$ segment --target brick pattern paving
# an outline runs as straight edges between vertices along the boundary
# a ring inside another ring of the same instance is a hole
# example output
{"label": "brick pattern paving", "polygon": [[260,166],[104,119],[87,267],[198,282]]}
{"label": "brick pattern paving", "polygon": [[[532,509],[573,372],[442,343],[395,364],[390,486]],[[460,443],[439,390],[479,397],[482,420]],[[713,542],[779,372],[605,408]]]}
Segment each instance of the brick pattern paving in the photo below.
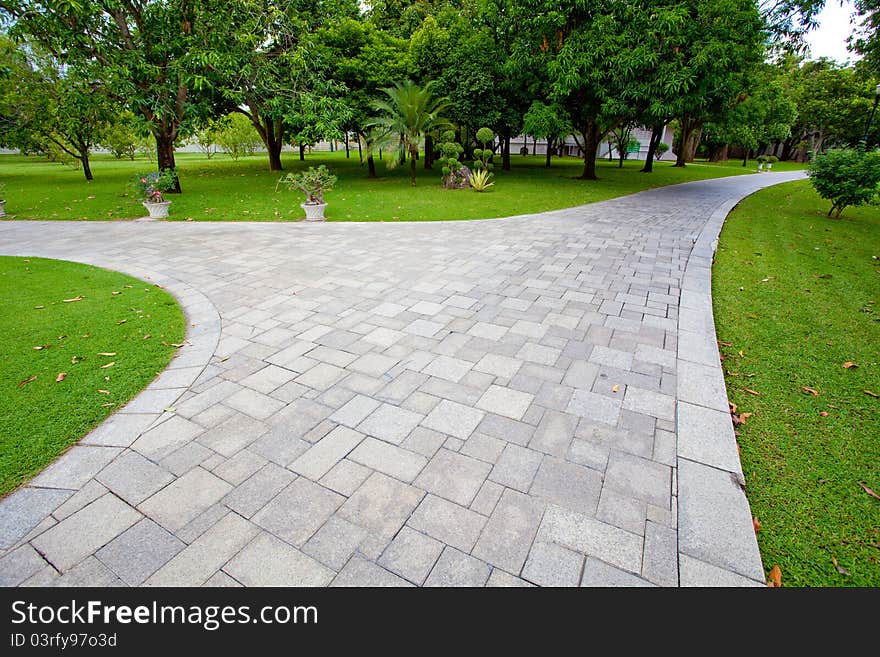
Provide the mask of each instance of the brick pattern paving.
{"label": "brick pattern paving", "polygon": [[[7,585],[301,585],[366,586],[674,585],[689,583],[750,583],[759,578],[694,551],[679,556],[678,481],[681,457],[710,462],[714,476],[739,469],[735,451],[713,449],[712,427],[720,423],[713,395],[711,365],[680,364],[682,330],[696,350],[712,331],[710,307],[685,327],[679,321],[682,281],[694,244],[714,210],[768,184],[794,178],[789,174],[770,174],[681,185],[563,211],[500,220],[405,224],[66,223],[0,222],[0,252],[87,261],[160,282],[181,299],[190,320],[189,343],[157,382],[31,482],[0,502],[0,583]],[[694,418],[686,435],[677,435],[676,414]],[[678,408],[683,375],[692,391],[685,408]],[[699,504],[689,527],[699,534]]]}

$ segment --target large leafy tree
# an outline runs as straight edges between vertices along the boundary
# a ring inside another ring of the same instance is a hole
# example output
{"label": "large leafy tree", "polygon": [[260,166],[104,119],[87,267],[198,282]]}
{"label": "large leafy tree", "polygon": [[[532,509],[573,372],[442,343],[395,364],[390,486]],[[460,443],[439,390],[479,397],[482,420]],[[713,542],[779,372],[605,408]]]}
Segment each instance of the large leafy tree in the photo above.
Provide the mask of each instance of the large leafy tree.
{"label": "large leafy tree", "polygon": [[385,98],[374,103],[373,108],[378,114],[368,122],[368,126],[380,131],[383,137],[380,141],[397,149],[403,159],[408,157],[410,164],[410,179],[412,187],[416,185],[416,161],[419,155],[420,146],[425,135],[448,125],[443,114],[448,107],[447,100],[434,94],[434,85],[430,83],[420,86],[408,80],[381,90]]}
{"label": "large leafy tree", "polygon": [[127,106],[146,123],[156,142],[158,169],[175,168],[174,143],[193,130],[198,118],[211,113],[214,96],[213,76],[228,42],[228,33],[235,26],[228,20],[227,3],[220,0],[134,0],[123,2],[116,0],[0,0],[0,8],[12,19],[11,35],[30,40],[66,65],[75,67],[97,84],[94,89]]}
{"label": "large leafy tree", "polygon": [[550,168],[553,149],[556,144],[561,144],[568,135],[572,134],[573,130],[565,110],[557,104],[547,104],[540,101],[534,101],[524,116],[524,130],[526,134],[539,139],[543,139],[547,141],[545,166]]}

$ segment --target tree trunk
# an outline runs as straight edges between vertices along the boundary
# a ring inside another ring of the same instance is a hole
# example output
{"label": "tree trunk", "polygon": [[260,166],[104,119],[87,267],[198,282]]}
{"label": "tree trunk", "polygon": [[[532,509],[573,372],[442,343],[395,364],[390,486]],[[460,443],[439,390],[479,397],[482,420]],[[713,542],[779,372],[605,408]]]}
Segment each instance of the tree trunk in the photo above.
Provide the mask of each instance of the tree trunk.
{"label": "tree trunk", "polygon": [[728,159],[729,145],[725,144],[722,146],[716,147],[711,153],[709,157],[709,162],[720,162]]}
{"label": "tree trunk", "polygon": [[305,145],[303,144],[299,144],[299,157],[300,161],[304,161],[305,159],[305,155],[304,157],[305,151]]}
{"label": "tree trunk", "polygon": [[350,159],[350,150],[348,136],[349,138],[349,136],[347,131],[344,136],[345,144],[346,159]]}
{"label": "tree trunk", "polygon": [[370,153],[367,158],[368,172],[368,178],[373,179],[377,178],[375,162],[372,153]]}
{"label": "tree trunk", "polygon": [[551,165],[551,161],[553,145],[554,140],[548,136],[547,141],[546,154],[546,158],[545,167],[550,169]]}
{"label": "tree trunk", "polygon": [[507,171],[511,171],[511,160],[510,153],[511,137],[508,130],[504,135],[502,142],[502,170]]}
{"label": "tree trunk", "polygon": [[653,164],[660,141],[661,142],[665,127],[663,123],[653,125],[651,136],[649,140],[649,145],[644,166],[640,171],[643,172],[653,172]]}
{"label": "tree trunk", "polygon": [[536,150],[537,138],[533,137],[533,144],[532,155],[535,156],[536,154]]}
{"label": "tree trunk", "polygon": [[748,149],[745,149],[745,154],[743,160],[742,166],[747,168],[748,162],[748,161],[751,150],[751,149],[746,148]]}
{"label": "tree trunk", "polygon": [[591,118],[587,122],[583,131],[583,139],[584,137],[583,150],[584,168],[580,179],[587,180],[597,180],[596,169],[596,159],[599,146],[599,131],[598,126],[595,120]]}
{"label": "tree trunk", "polygon": [[411,186],[416,186],[416,157],[417,153],[410,152],[410,174]]}
{"label": "tree trunk", "polygon": [[79,159],[82,164],[84,175],[87,181],[93,181],[93,175],[91,170],[90,165],[88,150],[83,150],[81,155]]}
{"label": "tree trunk", "polygon": [[432,169],[433,164],[434,152],[433,135],[426,135],[425,140],[425,149],[424,168],[428,170]]}
{"label": "tree trunk", "polygon": [[359,160],[362,164],[363,162],[363,154],[362,150],[361,137],[359,133],[355,133],[357,138],[358,148]]}
{"label": "tree trunk", "polygon": [[[176,169],[174,146],[174,139],[165,129],[164,131],[154,135],[156,140],[158,169],[160,172],[169,169]],[[175,178],[176,182],[175,188],[167,192],[169,193],[181,193],[179,178]]]}
{"label": "tree trunk", "polygon": [[689,139],[686,152],[686,162],[693,162],[695,158],[696,152],[700,142],[702,133],[702,126],[695,121],[693,125],[693,130]]}
{"label": "tree trunk", "polygon": [[793,138],[789,138],[783,142],[782,146],[782,150],[780,156],[780,160],[785,161],[791,159],[792,155],[793,147]]}
{"label": "tree trunk", "polygon": [[687,158],[686,153],[687,145],[690,140],[693,129],[693,124],[689,118],[685,117],[680,119],[680,133],[677,157],[674,167],[685,167]]}
{"label": "tree trunk", "polygon": [[618,149],[619,147],[618,156],[618,168],[622,169],[624,165],[624,161],[626,157],[627,153],[626,154],[627,145],[618,143]]}

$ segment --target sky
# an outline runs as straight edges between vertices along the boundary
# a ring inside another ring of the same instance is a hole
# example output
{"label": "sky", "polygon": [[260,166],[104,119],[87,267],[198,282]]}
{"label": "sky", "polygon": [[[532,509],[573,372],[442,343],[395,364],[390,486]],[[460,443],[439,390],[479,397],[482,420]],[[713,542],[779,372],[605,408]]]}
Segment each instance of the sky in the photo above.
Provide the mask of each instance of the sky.
{"label": "sky", "polygon": [[807,41],[810,46],[811,55],[814,60],[820,57],[828,57],[843,63],[849,60],[854,62],[857,58],[854,54],[847,51],[846,42],[855,27],[850,22],[850,16],[852,12],[852,4],[848,0],[842,8],[839,0],[826,0],[825,8],[819,15],[820,24],[818,28],[807,35]]}

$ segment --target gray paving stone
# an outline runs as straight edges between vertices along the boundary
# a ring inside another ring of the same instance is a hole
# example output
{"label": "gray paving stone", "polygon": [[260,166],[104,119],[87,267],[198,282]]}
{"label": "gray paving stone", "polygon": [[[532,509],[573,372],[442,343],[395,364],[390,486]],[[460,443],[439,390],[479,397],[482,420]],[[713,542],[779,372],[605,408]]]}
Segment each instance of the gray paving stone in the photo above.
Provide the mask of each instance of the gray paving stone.
{"label": "gray paving stone", "polygon": [[588,419],[593,422],[600,422],[613,426],[617,424],[620,416],[621,400],[609,398],[598,394],[576,389],[566,410],[567,413]]}
{"label": "gray paving stone", "polygon": [[411,527],[420,531],[444,543],[466,552],[470,552],[486,522],[486,518],[475,512],[441,498],[429,494],[424,498],[407,523]]}
{"label": "gray paving stone", "polygon": [[223,571],[246,586],[321,586],[329,584],[335,573],[312,558],[276,537],[266,533],[261,533],[224,566]]}
{"label": "gray paving stone", "polygon": [[533,399],[533,395],[508,388],[492,385],[486,391],[477,403],[477,407],[488,412],[507,417],[516,420],[521,420]]}
{"label": "gray paving stone", "polygon": [[576,586],[580,583],[582,565],[584,561],[584,556],[555,544],[549,543],[536,542],[532,547],[522,572],[522,577],[526,580],[540,586],[552,586],[559,587]]}
{"label": "gray paving stone", "polygon": [[74,446],[49,466],[31,482],[34,486],[46,488],[79,489],[122,451],[117,447],[83,446]]}
{"label": "gray paving stone", "polygon": [[491,466],[484,462],[441,448],[424,468],[414,483],[417,487],[464,506],[469,506],[491,470]]}
{"label": "gray paving stone", "polygon": [[505,356],[494,354],[487,354],[480,359],[474,366],[475,370],[496,376],[503,379],[510,379],[515,375],[522,365],[523,361]]}
{"label": "gray paving stone", "polygon": [[342,459],[354,449],[364,438],[363,434],[347,427],[339,426],[331,431],[290,464],[289,469],[310,479],[317,481],[325,475]]}
{"label": "gray paving stone", "polygon": [[483,412],[456,402],[444,399],[437,406],[422,422],[423,426],[461,439],[466,440],[481,422],[485,415]]}
{"label": "gray paving stone", "polygon": [[524,492],[528,491],[543,458],[543,454],[514,444],[508,444],[493,468],[489,477],[493,481],[502,485]]}
{"label": "gray paving stone", "polygon": [[304,478],[300,477],[294,481],[252,518],[253,522],[271,533],[296,546],[302,546],[339,507],[345,501],[344,497]]}
{"label": "gray paving stone", "polygon": [[175,477],[164,469],[135,452],[131,451],[126,451],[101,471],[97,476],[97,480],[131,505],[136,506],[172,481]]}
{"label": "gray paving stone", "polygon": [[360,545],[367,537],[369,531],[337,516],[332,516],[309,540],[302,548],[303,552],[316,559],[333,570],[338,571],[342,569]]}
{"label": "gray paving stone", "polygon": [[491,567],[487,564],[452,547],[446,547],[425,582],[425,586],[436,587],[480,587],[485,586],[490,574]]}
{"label": "gray paving stone", "polygon": [[728,411],[726,390],[720,367],[704,365],[679,360],[677,370],[677,396],[680,401],[689,403],[724,412]]}
{"label": "gray paving stone", "polygon": [[586,515],[595,515],[598,506],[600,493],[602,486],[602,475],[597,471],[545,455],[535,476],[529,493],[556,505],[562,506]]}
{"label": "gray paving stone", "polygon": [[578,417],[550,410],[545,412],[540,423],[528,445],[531,449],[562,458],[568,453],[578,422]]}
{"label": "gray paving stone", "polygon": [[353,428],[355,427],[380,406],[380,402],[363,395],[357,395],[342,407],[330,416],[331,421]]}
{"label": "gray paving stone", "polygon": [[145,515],[151,518],[170,531],[175,532],[183,527],[206,509],[220,500],[231,490],[233,486],[200,467],[193,469],[138,505],[138,509]]}
{"label": "gray paving stone", "polygon": [[25,544],[4,555],[0,560],[0,586],[5,587],[17,586],[47,566],[47,563],[31,545]]}
{"label": "gray paving stone", "polygon": [[368,468],[364,466],[347,459],[343,459],[334,466],[320,481],[322,485],[347,497],[354,493],[361,484],[368,478],[372,471]]}
{"label": "gray paving stone", "polygon": [[685,554],[679,554],[680,570],[680,586],[685,587],[764,587],[763,579],[759,581],[753,580],[736,573],[704,562]]}
{"label": "gray paving stone", "polygon": [[184,445],[159,461],[159,465],[176,476],[180,476],[197,466],[203,464],[212,458],[220,456],[215,452],[195,441]]}
{"label": "gray paving stone", "polygon": [[235,486],[240,484],[247,479],[267,463],[267,459],[247,449],[244,449],[218,466],[212,469],[213,473]]}
{"label": "gray paving stone", "polygon": [[593,557],[587,557],[584,567],[581,586],[586,587],[652,587],[651,583],[631,573],[608,564]]}
{"label": "gray paving stone", "polygon": [[200,586],[256,536],[260,529],[235,513],[227,513],[224,517],[185,548],[145,581],[148,586]]}
{"label": "gray paving stone", "polygon": [[351,559],[333,581],[331,586],[336,587],[399,587],[412,586],[412,584],[377,565],[360,557],[356,556]]}
{"label": "gray paving stone", "polygon": [[513,573],[519,573],[526,559],[544,511],[544,504],[536,499],[508,488],[503,494],[484,529],[473,550],[472,555],[494,566]]}
{"label": "gray paving stone", "polygon": [[645,540],[643,560],[642,576],[655,584],[666,586],[678,586],[679,581],[678,572],[678,540],[676,531],[653,522],[647,522],[645,529]]}
{"label": "gray paving stone", "polygon": [[729,413],[679,401],[678,407],[678,453],[684,458],[731,472],[741,474],[740,462],[735,438]]}
{"label": "gray paving stone", "polygon": [[238,413],[217,426],[207,431],[197,438],[199,442],[210,449],[228,458],[249,445],[263,435],[269,430],[269,426],[263,422],[243,413]]}
{"label": "gray paving stone", "polygon": [[185,547],[184,543],[152,521],[145,518],[118,536],[98,551],[95,556],[129,586],[137,586],[141,584],[160,567],[166,563]]}
{"label": "gray paving stone", "polygon": [[488,479],[483,485],[469,508],[485,516],[490,516],[494,509],[504,490],[504,487]]}
{"label": "gray paving stone", "polygon": [[160,414],[129,414],[120,412],[111,416],[82,439],[81,444],[103,446],[128,447],[158,418]]}
{"label": "gray paving stone", "polygon": [[518,577],[513,576],[506,572],[497,568],[493,568],[490,577],[486,584],[487,587],[504,588],[533,587],[534,585]]}
{"label": "gray paving stone", "polygon": [[386,549],[378,561],[379,565],[417,585],[421,585],[428,575],[443,550],[442,543],[424,534],[404,526]]}
{"label": "gray paving stone", "polygon": [[422,415],[388,404],[383,404],[358,425],[359,431],[393,444],[400,445],[403,441],[423,419]]}
{"label": "gray paving stone", "polygon": [[340,507],[338,515],[352,523],[365,528],[378,540],[390,540],[410,516],[421,500],[424,494],[421,490],[398,481],[381,473],[373,473],[361,487]]}
{"label": "gray paving stone", "polygon": [[229,508],[246,518],[250,518],[293,481],[297,475],[273,463],[269,463],[255,473],[245,481],[229,492],[223,499],[223,503]]}
{"label": "gray paving stone", "polygon": [[407,483],[411,483],[422,470],[428,462],[426,458],[402,448],[371,438],[366,438],[350,455],[351,460],[373,470],[385,473]]}
{"label": "gray paving stone", "polygon": [[605,475],[605,485],[614,489],[628,496],[659,506],[668,506],[671,494],[671,469],[667,466],[623,452],[611,451]]}
{"label": "gray paving stone", "polygon": [[52,527],[31,542],[49,562],[62,572],[69,570],[78,563],[134,524],[143,516],[112,494],[108,493]]}
{"label": "gray paving stone", "polygon": [[117,587],[124,586],[123,582],[103,564],[91,555],[63,575],[54,579],[46,585],[54,587],[83,587],[87,586],[98,587]]}
{"label": "gray paving stone", "polygon": [[627,496],[616,491],[610,487],[606,486],[602,488],[598,508],[596,514],[596,518],[602,521],[638,535],[643,535],[647,513],[647,503]]}
{"label": "gray paving stone", "polygon": [[202,584],[203,587],[210,587],[214,588],[225,587],[242,587],[242,584],[222,571],[218,571]]}
{"label": "gray paving stone", "polygon": [[671,421],[675,419],[675,397],[659,393],[649,390],[645,390],[632,386],[627,386],[622,406],[627,409]]}
{"label": "gray paving stone", "polygon": [[204,431],[203,427],[187,420],[179,415],[175,415],[156,427],[144,432],[130,447],[152,460],[158,462],[189,442]]}
{"label": "gray paving stone", "polygon": [[505,446],[505,442],[496,438],[476,432],[475,431],[468,440],[464,442],[459,451],[464,455],[473,457],[494,464],[503,451]]}
{"label": "gray paving stone", "polygon": [[0,549],[6,549],[14,545],[72,495],[72,491],[66,490],[39,489],[33,488],[20,488],[0,501]]}

